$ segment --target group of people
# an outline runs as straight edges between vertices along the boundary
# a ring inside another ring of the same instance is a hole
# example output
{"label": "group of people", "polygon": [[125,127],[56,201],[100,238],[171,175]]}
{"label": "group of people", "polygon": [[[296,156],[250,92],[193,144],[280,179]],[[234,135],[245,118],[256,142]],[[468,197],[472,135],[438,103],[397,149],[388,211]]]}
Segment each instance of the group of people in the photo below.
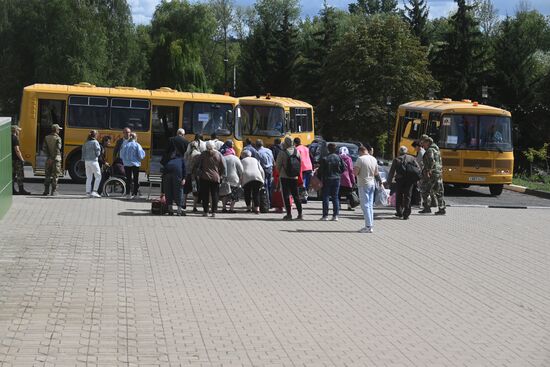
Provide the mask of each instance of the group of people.
{"label": "group of people", "polygon": [[[329,220],[329,201],[333,204],[332,221],[339,221],[340,195],[348,197],[348,204],[356,193],[364,215],[365,226],[359,232],[373,233],[373,217],[374,197],[377,185],[383,187],[376,160],[369,144],[360,146],[358,159],[353,163],[347,148],[342,146],[337,152],[335,143],[327,144],[328,154],[313,165],[309,149],[301,144],[300,138],[285,137],[283,141],[276,139],[273,146],[268,149],[260,138],[254,143],[247,139],[241,154],[238,158],[232,140],[220,141],[214,133],[207,142],[198,134],[192,142],[186,141],[184,129],[179,129],[171,140],[161,161],[163,171],[161,190],[169,214],[186,215],[186,202],[189,195],[193,195],[193,212],[198,212],[197,205],[202,204],[203,216],[215,216],[218,210],[218,201],[222,201],[222,212],[235,213],[235,203],[244,196],[247,211],[257,214],[272,208],[279,212],[286,210],[283,220],[292,220],[292,201],[297,209],[296,220],[303,220],[303,203],[307,203],[307,194],[313,177],[320,182],[322,201],[322,221]],[[411,213],[411,202],[415,192],[420,192],[423,208],[419,213],[431,213],[431,203],[436,200],[438,208],[436,215],[447,214],[443,194],[442,167],[441,155],[438,147],[429,136],[423,135],[420,140],[413,143],[417,156],[409,155],[407,147],[400,147],[398,156],[393,160],[386,183],[396,194],[396,216],[407,220]],[[125,127],[122,138],[115,143],[113,165],[108,164],[105,153],[111,142],[111,136],[104,136],[99,143],[97,130],[90,131],[87,141],[82,145],[82,157],[86,171],[86,194],[90,197],[101,197],[103,184],[111,174],[126,178],[126,195],[130,199],[138,195],[140,166],[146,154],[139,143],[137,134]],[[44,195],[57,195],[58,178],[61,174],[62,141],[59,133],[62,128],[54,123],[50,134],[45,137],[43,149],[46,154]],[[14,184],[18,185],[18,192],[13,188],[14,193],[30,194],[23,186],[23,157],[19,147],[19,127],[12,126],[12,155],[14,171]]]}
{"label": "group of people", "polygon": [[411,204],[415,196],[420,196],[423,209],[418,213],[425,214],[431,213],[431,205],[434,200],[437,202],[438,210],[435,215],[446,215],[446,205],[443,197],[444,193],[442,170],[442,161],[439,147],[434,142],[432,138],[427,135],[422,135],[420,140],[413,142],[412,145],[416,151],[416,156],[410,155],[406,146],[399,147],[399,155],[393,161],[387,179],[388,186],[392,188],[396,195],[396,211],[395,216],[407,220],[411,213]]}
{"label": "group of people", "polygon": [[[248,139],[238,158],[231,139],[221,143],[214,133],[209,141],[203,141],[201,135],[196,135],[194,140],[189,142],[184,138],[185,130],[179,129],[176,136],[171,139],[167,150],[161,162],[163,167],[162,194],[164,196],[169,214],[186,215],[187,195],[193,195],[193,212],[198,212],[197,205],[202,204],[203,216],[215,216],[218,210],[218,204],[221,199],[222,212],[235,213],[235,204],[243,195],[248,212],[258,214],[271,208],[281,211],[283,206],[287,210],[283,220],[293,220],[291,199],[296,203],[297,213],[296,220],[303,219],[302,205],[303,195],[299,194],[306,191],[303,177],[305,172],[312,170],[307,147],[300,153],[301,143],[299,137],[293,141],[290,137],[286,137],[283,142],[277,141],[271,149],[265,147],[261,138],[254,143]],[[172,210],[175,203],[176,211]],[[300,190],[299,185],[304,188]]]}

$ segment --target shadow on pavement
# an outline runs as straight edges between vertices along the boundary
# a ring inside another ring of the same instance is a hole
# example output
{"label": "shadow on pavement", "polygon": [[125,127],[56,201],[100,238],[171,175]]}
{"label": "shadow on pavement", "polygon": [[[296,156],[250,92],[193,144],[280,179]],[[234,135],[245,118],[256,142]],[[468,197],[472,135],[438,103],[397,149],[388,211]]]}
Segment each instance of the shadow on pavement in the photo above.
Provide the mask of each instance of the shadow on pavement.
{"label": "shadow on pavement", "polygon": [[302,229],[290,230],[284,229],[286,230],[279,230],[283,232],[294,233],[356,233],[359,231],[355,230],[306,230]]}
{"label": "shadow on pavement", "polygon": [[150,212],[151,211],[143,212],[132,212],[126,211],[124,212],[119,212],[118,215],[121,216],[158,216],[160,215],[155,215]]}
{"label": "shadow on pavement", "polygon": [[57,199],[66,200],[92,200],[92,199],[78,195],[65,195],[61,194],[58,196],[52,196],[32,195],[27,196],[34,199],[52,200],[54,199],[59,200]]}
{"label": "shadow on pavement", "polygon": [[267,218],[261,216],[261,215],[257,215],[253,217],[215,217],[214,219],[218,220],[239,221],[266,221],[270,222],[275,221],[279,221],[283,222],[281,218]]}
{"label": "shadow on pavement", "polygon": [[445,196],[454,197],[481,197],[486,198],[495,197],[489,193],[490,192],[485,193],[474,190],[472,190],[464,188],[459,188],[451,186],[445,186],[444,190],[444,194]]}

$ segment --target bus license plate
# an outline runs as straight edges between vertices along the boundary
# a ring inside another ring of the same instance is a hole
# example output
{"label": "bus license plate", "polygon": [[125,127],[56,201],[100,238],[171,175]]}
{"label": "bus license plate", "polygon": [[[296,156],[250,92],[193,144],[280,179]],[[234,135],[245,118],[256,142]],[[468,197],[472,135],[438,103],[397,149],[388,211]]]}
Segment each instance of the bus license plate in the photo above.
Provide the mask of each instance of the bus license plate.
{"label": "bus license plate", "polygon": [[478,182],[487,180],[486,179],[485,177],[475,176],[471,176],[470,178],[469,176],[469,181]]}

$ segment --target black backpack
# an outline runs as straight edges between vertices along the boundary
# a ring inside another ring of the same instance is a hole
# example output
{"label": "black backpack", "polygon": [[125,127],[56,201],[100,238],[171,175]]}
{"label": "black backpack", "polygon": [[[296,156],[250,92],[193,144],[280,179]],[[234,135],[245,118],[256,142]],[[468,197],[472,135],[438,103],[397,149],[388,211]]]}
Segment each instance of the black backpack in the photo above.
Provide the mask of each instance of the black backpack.
{"label": "black backpack", "polygon": [[397,172],[408,182],[416,182],[421,179],[422,175],[419,167],[412,161],[408,161],[404,159],[396,168]]}
{"label": "black backpack", "polygon": [[287,163],[285,169],[286,173],[288,177],[295,177],[300,175],[301,167],[301,161],[300,157],[297,156],[297,152],[295,148],[293,155],[288,153],[287,151],[288,158],[287,156]]}

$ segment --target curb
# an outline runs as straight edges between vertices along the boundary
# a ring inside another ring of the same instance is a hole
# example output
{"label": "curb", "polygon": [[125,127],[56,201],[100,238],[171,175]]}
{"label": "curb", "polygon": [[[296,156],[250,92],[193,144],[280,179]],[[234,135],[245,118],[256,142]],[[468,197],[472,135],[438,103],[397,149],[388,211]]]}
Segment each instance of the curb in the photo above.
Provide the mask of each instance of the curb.
{"label": "curb", "polygon": [[546,192],[537,190],[528,189],[527,187],[511,184],[509,185],[504,185],[504,189],[515,192],[538,197],[548,199],[550,199],[550,192]]}

